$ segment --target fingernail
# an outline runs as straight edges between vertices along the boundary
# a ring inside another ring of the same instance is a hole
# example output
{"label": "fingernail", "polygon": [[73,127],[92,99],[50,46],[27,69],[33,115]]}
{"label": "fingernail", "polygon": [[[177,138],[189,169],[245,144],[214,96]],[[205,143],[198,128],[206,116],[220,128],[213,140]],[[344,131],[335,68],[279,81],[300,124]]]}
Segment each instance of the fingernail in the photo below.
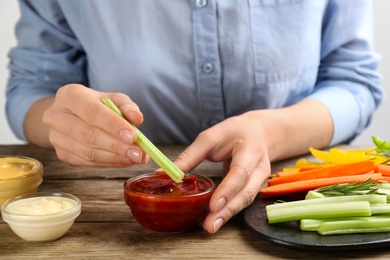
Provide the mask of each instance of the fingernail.
{"label": "fingernail", "polygon": [[224,206],[226,203],[226,199],[224,198],[220,198],[217,203],[216,206],[216,212],[220,211]]}
{"label": "fingernail", "polygon": [[218,231],[222,226],[224,224],[224,220],[222,218],[218,218],[214,223],[213,225],[214,229],[214,232]]}
{"label": "fingernail", "polygon": [[133,143],[133,136],[132,132],[128,131],[130,130],[125,129],[121,129],[119,133],[120,136],[124,142],[129,143]]}
{"label": "fingernail", "polygon": [[127,152],[128,157],[134,162],[137,163],[141,163],[142,161],[142,154],[139,150],[135,149],[129,149]]}

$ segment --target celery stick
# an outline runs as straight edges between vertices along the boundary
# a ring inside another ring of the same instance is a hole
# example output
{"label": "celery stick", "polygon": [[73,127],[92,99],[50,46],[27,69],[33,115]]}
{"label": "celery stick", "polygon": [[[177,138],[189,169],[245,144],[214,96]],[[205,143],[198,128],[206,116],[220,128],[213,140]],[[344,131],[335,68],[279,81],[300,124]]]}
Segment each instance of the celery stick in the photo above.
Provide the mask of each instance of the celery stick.
{"label": "celery stick", "polygon": [[[137,136],[136,143],[158,164],[175,182],[179,182],[184,178],[184,173],[155,146],[136,126],[132,125],[136,132]],[[107,98],[103,98],[102,103],[104,104],[120,116],[127,120],[123,114],[115,104],[111,100]]]}
{"label": "celery stick", "polygon": [[345,220],[326,222],[321,223],[318,228],[317,232],[322,235],[343,234],[361,233],[384,232],[390,232],[390,217],[370,217],[365,220]]}
{"label": "celery stick", "polygon": [[316,219],[302,219],[300,222],[300,229],[303,231],[317,231],[318,228],[320,224],[324,222],[326,220]]}
{"label": "celery stick", "polygon": [[341,221],[354,220],[369,220],[369,219],[374,217],[370,216],[367,216],[369,217],[347,217],[339,218],[319,219],[302,219],[300,222],[300,229],[303,231],[317,231],[318,227],[319,229],[320,224],[327,222]]}
{"label": "celery stick", "polygon": [[[371,212],[370,203],[367,201],[349,201],[345,202],[338,202],[323,204],[311,204],[302,206],[298,206],[287,208],[273,208],[267,207],[266,210],[269,224],[275,223],[293,221],[299,220],[307,218],[331,218],[359,216],[371,216]],[[321,199],[314,199],[309,201],[319,200],[323,200]]]}
{"label": "celery stick", "polygon": [[384,204],[388,201],[386,195],[380,194],[365,194],[363,195],[352,195],[332,197],[319,198],[315,199],[301,200],[281,203],[271,204],[266,207],[267,208],[290,208],[298,206],[302,206],[314,204],[324,204],[353,201],[367,201],[371,204]]}
{"label": "celery stick", "polygon": [[387,201],[390,201],[390,189],[382,188],[378,188],[377,192],[383,194],[385,194],[387,197]]}
{"label": "celery stick", "polygon": [[371,207],[372,215],[389,215],[390,217],[390,204],[371,204]]}
{"label": "celery stick", "polygon": [[378,182],[377,186],[379,187],[377,188],[384,189],[390,190],[390,183],[386,182]]}
{"label": "celery stick", "polygon": [[318,192],[314,190],[310,190],[305,197],[306,201],[307,199],[311,199],[324,198],[327,197],[322,193]]}

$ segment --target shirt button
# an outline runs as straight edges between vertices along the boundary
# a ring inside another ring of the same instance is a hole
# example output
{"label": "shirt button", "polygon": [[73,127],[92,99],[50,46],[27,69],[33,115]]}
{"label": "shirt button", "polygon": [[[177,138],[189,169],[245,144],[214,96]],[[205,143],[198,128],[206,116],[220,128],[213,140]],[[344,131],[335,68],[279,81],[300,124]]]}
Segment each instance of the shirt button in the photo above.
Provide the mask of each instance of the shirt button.
{"label": "shirt button", "polygon": [[208,74],[212,72],[213,70],[213,65],[210,63],[207,63],[203,64],[202,68],[204,73],[207,73]]}
{"label": "shirt button", "polygon": [[204,7],[208,4],[208,0],[196,0],[196,6],[199,7]]}

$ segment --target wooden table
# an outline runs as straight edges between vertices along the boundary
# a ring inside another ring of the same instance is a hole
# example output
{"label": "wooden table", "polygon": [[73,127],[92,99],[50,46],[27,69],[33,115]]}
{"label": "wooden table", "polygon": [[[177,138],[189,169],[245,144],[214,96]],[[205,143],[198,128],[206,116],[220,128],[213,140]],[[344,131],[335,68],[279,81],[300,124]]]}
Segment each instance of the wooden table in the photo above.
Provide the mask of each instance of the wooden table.
{"label": "wooden table", "polygon": [[[101,169],[72,167],[59,161],[53,150],[40,148],[32,145],[0,145],[0,155],[21,155],[36,158],[44,164],[44,180],[38,191],[70,193],[80,198],[82,202],[82,212],[69,232],[59,239],[51,242],[27,242],[16,236],[5,222],[0,221],[0,259],[64,259],[68,258],[79,259],[199,259],[207,258],[212,259],[315,259],[347,258],[372,259],[390,259],[390,248],[384,248],[356,251],[328,252],[308,251],[290,248],[263,240],[257,233],[246,227],[242,212],[229,221],[216,234],[211,235],[200,228],[190,232],[178,234],[169,234],[157,233],[145,230],[133,218],[123,199],[123,183],[127,178],[142,173],[152,171],[158,167],[152,162],[145,165],[122,169]],[[223,165],[204,161],[194,172],[201,172],[217,181],[221,179]],[[179,154],[183,147],[160,147],[168,157],[173,158]],[[273,164],[273,172],[292,165],[297,158]]]}

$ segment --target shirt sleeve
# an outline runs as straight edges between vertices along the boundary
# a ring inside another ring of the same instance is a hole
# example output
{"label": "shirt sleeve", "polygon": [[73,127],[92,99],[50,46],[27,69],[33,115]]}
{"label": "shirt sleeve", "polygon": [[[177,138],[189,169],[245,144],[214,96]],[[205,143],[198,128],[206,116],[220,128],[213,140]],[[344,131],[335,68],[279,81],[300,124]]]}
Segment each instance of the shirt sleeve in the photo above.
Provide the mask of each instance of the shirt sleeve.
{"label": "shirt sleeve", "polygon": [[54,96],[57,90],[62,86],[70,82],[83,84],[87,84],[87,80],[85,75],[86,67],[86,60],[84,51],[78,41],[76,40],[66,22],[56,1],[36,1],[20,0],[20,6],[21,16],[16,26],[15,31],[18,45],[9,52],[10,61],[8,66],[10,73],[6,90],[7,101],[6,104],[6,113],[9,124],[17,137],[23,140],[26,140],[23,129],[23,123],[27,112],[33,103],[47,96]]}
{"label": "shirt sleeve", "polygon": [[341,1],[335,0],[329,2],[323,21],[321,59],[315,92],[307,98],[315,99],[323,103],[330,110],[334,125],[334,132],[331,145],[350,142],[369,125],[372,115],[381,102],[384,96],[384,92],[380,85],[381,78],[376,70],[379,58],[373,51],[372,40],[372,11],[371,2],[363,0],[351,1]]}

